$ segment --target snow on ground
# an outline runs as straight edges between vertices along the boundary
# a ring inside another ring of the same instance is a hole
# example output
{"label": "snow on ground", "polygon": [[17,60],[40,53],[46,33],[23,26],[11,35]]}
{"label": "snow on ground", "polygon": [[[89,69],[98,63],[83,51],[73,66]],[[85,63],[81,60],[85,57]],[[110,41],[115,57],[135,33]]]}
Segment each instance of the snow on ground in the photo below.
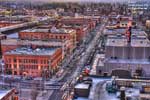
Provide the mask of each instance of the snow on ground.
{"label": "snow on ground", "polygon": [[[88,98],[79,97],[76,99],[74,100],[94,100],[93,95],[94,97],[94,92],[96,87],[96,83],[97,85],[98,83],[106,80],[111,80],[107,78],[92,78],[93,80],[93,82],[90,93]],[[109,98],[109,100],[110,100],[110,99]]]}

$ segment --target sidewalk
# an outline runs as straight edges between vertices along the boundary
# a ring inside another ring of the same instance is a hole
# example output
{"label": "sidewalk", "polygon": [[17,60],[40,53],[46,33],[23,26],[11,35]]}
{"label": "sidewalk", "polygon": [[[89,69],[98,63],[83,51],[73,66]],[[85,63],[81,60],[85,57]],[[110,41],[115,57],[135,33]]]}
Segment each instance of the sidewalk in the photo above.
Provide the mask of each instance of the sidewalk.
{"label": "sidewalk", "polygon": [[37,99],[35,100],[49,100],[49,97],[52,95],[53,91],[41,91],[37,97]]}
{"label": "sidewalk", "polygon": [[61,76],[62,77],[56,78],[56,76],[53,76],[49,81],[45,81],[45,83],[51,83],[55,81],[57,82],[63,79],[67,72],[66,70]]}

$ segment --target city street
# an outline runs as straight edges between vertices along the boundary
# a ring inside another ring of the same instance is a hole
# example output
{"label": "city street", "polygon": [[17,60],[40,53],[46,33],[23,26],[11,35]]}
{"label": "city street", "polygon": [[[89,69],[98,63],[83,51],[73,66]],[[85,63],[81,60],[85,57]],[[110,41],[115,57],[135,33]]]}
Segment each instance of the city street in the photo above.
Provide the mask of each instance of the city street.
{"label": "city street", "polygon": [[[91,42],[87,45],[88,44],[83,44],[83,47],[85,48],[79,48],[79,51],[76,53],[75,51],[75,55],[77,55],[73,58],[75,58],[79,57],[80,58],[76,60],[78,61],[70,63],[72,65],[69,65],[69,67],[73,68],[69,70],[65,77],[60,81],[69,80],[65,83],[75,84],[76,82],[76,77],[79,76],[83,68],[85,67],[87,60],[89,57],[93,49],[94,50],[96,48],[97,42],[100,37],[105,26],[104,22],[102,25],[96,27],[95,29],[96,33],[95,31],[95,36]],[[60,90],[54,90],[54,93],[50,96],[49,100],[61,100],[61,98],[63,94],[64,93]],[[83,56],[79,56],[83,53],[84,51],[84,55]],[[67,85],[66,88],[68,88]],[[106,19],[105,21],[107,22]],[[74,61],[73,59],[72,61]]]}

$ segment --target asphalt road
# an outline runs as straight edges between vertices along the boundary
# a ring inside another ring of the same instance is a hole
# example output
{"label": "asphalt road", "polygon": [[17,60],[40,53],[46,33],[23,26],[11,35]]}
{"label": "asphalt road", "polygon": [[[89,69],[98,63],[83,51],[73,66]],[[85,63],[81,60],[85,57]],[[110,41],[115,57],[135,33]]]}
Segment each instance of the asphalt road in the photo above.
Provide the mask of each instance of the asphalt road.
{"label": "asphalt road", "polygon": [[[68,65],[70,69],[67,70],[68,72],[61,81],[61,82],[63,81],[67,83],[72,83],[73,85],[76,81],[76,78],[81,72],[83,68],[84,68],[87,61],[92,51],[95,50],[98,42],[97,42],[99,39],[103,31],[105,26],[105,22],[101,25],[96,27],[94,31],[95,31],[95,35],[93,39],[91,41],[83,43],[78,49],[78,50],[75,51],[71,57],[72,59],[69,60],[71,61],[67,63],[70,65]],[[62,95],[64,94],[63,90],[62,92],[60,88],[59,90],[54,90],[53,94],[49,97],[49,100],[62,100]],[[89,40],[87,39],[89,38],[85,39],[85,40]],[[80,54],[85,53],[82,55]]]}

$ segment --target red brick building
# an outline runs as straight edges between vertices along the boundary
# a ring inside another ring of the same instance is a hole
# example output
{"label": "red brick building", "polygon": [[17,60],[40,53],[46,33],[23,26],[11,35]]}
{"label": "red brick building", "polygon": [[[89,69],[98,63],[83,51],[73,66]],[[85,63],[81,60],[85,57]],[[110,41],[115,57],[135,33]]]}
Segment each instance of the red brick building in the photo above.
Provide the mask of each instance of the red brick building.
{"label": "red brick building", "polygon": [[57,40],[56,38],[56,40],[52,39],[50,39],[47,41],[35,40],[37,41],[28,40],[12,39],[7,39],[5,40],[1,40],[2,55],[3,54],[11,50],[13,50],[19,47],[27,47],[38,48],[42,48],[40,47],[44,48],[47,47],[45,48],[52,47],[61,47],[64,53],[63,56],[66,54],[67,54],[72,51],[73,44],[70,43],[70,40],[64,40],[66,41],[61,40]]}
{"label": "red brick building", "polygon": [[14,22],[8,21],[0,21],[0,28],[10,26],[22,23],[21,21],[12,21]]}
{"label": "red brick building", "polygon": [[[76,30],[76,39],[77,43],[81,41],[83,38],[83,36],[84,38],[89,31],[90,33],[90,25],[88,24],[89,25],[84,24],[86,25],[82,24],[77,24],[79,25],[73,24],[64,24],[60,22],[57,22],[60,24],[56,27],[61,28],[73,30]],[[54,26],[47,24],[45,24],[41,26],[38,26],[38,28],[47,29],[49,29],[53,27]]]}
{"label": "red brick building", "polygon": [[80,17],[82,18],[69,17],[68,19],[68,17],[64,18],[66,17],[62,18],[60,22],[64,24],[78,24],[82,25],[85,24],[90,26],[89,30],[90,29],[91,30],[95,28],[96,24],[96,22],[91,19],[93,18],[86,18],[82,17],[84,18]]}
{"label": "red brick building", "polygon": [[[95,27],[95,21],[83,19],[70,19],[70,22],[64,21],[63,25],[61,27],[55,27],[53,26],[44,28],[38,28],[26,30],[19,32],[19,39],[10,39],[2,40],[2,46],[1,44],[5,66],[5,70],[7,74],[18,75],[23,75],[37,77],[42,76],[46,69],[46,73],[49,75],[56,72],[58,68],[58,64],[60,63],[63,58],[64,54],[69,54],[76,46],[77,41],[79,41],[83,39],[83,37]],[[72,25],[71,27],[66,26],[69,24],[73,24]]]}
{"label": "red brick building", "polygon": [[79,42],[86,36],[88,32],[90,32],[89,28],[91,27],[88,25],[70,25],[66,26],[68,25],[64,25],[61,27],[68,29],[72,29],[76,30],[76,38],[77,42]]}
{"label": "red brick building", "polygon": [[17,40],[12,39],[14,40],[10,39],[4,39],[6,40],[1,40],[1,50],[2,56],[5,52],[18,48],[16,47],[20,47],[17,45]]}
{"label": "red brick building", "polygon": [[[19,33],[19,39],[8,39],[0,41],[2,42],[1,48],[2,47],[3,56],[5,64],[6,73],[8,74],[17,75],[23,75],[37,77],[42,76],[44,70],[46,70],[48,74],[49,75],[56,72],[58,68],[58,64],[60,63],[63,58],[65,54],[69,54],[75,48],[76,42],[76,31],[71,29],[65,29],[67,30],[61,29],[50,29],[52,30],[46,29],[33,29],[29,30],[26,30]],[[54,50],[49,48],[55,48]],[[57,50],[56,48],[57,46]]]}
{"label": "red brick building", "polygon": [[56,29],[53,30],[51,27],[51,29],[36,29],[26,30],[19,33],[19,39],[24,40],[39,41],[50,41],[48,40],[53,41],[59,41],[61,40],[62,42],[69,41],[69,45],[68,45],[69,47],[68,48],[70,49],[70,53],[76,46],[76,31],[71,29],[58,29],[54,30]]}
{"label": "red brick building", "polygon": [[62,49],[60,48],[35,48],[37,49],[22,47],[20,48],[18,48],[5,53],[4,54],[5,70],[6,74],[18,75],[22,75],[29,76],[38,77],[42,76],[44,70],[47,70],[49,75],[56,72],[58,68],[57,64],[58,65],[62,59]]}

